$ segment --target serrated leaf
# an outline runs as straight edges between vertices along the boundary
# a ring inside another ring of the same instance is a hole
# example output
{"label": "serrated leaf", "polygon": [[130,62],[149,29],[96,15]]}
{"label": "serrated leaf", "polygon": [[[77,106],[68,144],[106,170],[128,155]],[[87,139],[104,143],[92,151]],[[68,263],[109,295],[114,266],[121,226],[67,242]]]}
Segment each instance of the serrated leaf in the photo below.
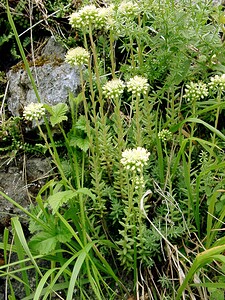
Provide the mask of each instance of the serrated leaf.
{"label": "serrated leaf", "polygon": [[79,188],[76,192],[78,195],[79,193],[82,194],[89,196],[94,201],[96,197],[90,190],[91,189],[85,188]]}
{"label": "serrated leaf", "polygon": [[75,98],[73,94],[73,93],[70,92],[69,95],[69,101],[71,101],[75,103],[77,105],[78,105],[83,101],[83,97],[82,93],[78,94]]}
{"label": "serrated leaf", "polygon": [[82,151],[86,152],[89,148],[89,140],[86,136],[86,138],[78,137],[76,139],[76,146],[82,150]]}
{"label": "serrated leaf", "polygon": [[32,237],[29,243],[30,248],[34,250],[34,251],[38,251],[41,254],[48,254],[55,250],[56,245],[58,241],[55,235],[54,236],[54,231],[52,234],[47,232],[40,232],[38,233]]}
{"label": "serrated leaf", "polygon": [[87,131],[86,119],[85,116],[80,116],[77,122],[76,123],[75,127],[77,127],[75,128],[83,131],[86,133]]}
{"label": "serrated leaf", "polygon": [[48,202],[51,207],[53,211],[53,214],[55,214],[61,206],[67,202],[75,196],[76,196],[76,192],[72,191],[73,190],[70,190],[66,191],[58,192],[50,196],[49,195]]}
{"label": "serrated leaf", "polygon": [[88,137],[83,137],[79,135],[73,136],[71,136],[70,139],[69,145],[73,147],[77,147],[83,151],[86,152],[89,148],[89,141]]}
{"label": "serrated leaf", "polygon": [[54,126],[57,124],[62,123],[60,122],[65,121],[69,118],[66,115],[66,114],[68,111],[68,106],[64,103],[58,103],[57,105],[53,106],[52,105],[52,110],[51,112],[52,116],[50,117],[51,125]]}
{"label": "serrated leaf", "polygon": [[58,227],[57,225],[56,232],[56,237],[58,241],[62,243],[66,243],[70,241],[72,237],[72,235],[65,225],[62,222]]}
{"label": "serrated leaf", "polygon": [[34,221],[36,220],[30,219],[29,225],[28,230],[29,228],[30,233],[34,233],[35,232],[44,229],[42,228],[44,227],[39,224],[36,223],[38,222]]}

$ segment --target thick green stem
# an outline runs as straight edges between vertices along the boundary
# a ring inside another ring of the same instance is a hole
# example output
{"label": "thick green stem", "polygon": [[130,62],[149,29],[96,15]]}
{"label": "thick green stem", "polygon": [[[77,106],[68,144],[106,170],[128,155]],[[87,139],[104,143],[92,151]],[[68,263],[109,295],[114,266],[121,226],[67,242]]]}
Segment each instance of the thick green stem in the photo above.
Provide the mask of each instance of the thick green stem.
{"label": "thick green stem", "polygon": [[[93,77],[92,73],[91,60],[89,60],[88,67],[88,72],[89,78],[88,76],[89,81],[90,89],[91,96],[92,106],[94,121],[95,122],[97,118],[96,115],[96,107],[95,94],[93,86]],[[85,49],[89,52],[88,44],[87,41],[86,33],[84,32],[83,31],[84,43]]]}
{"label": "thick green stem", "polygon": [[133,44],[133,40],[131,36],[130,37],[130,48],[131,62],[132,69],[134,70],[136,66],[134,56]]}
{"label": "thick green stem", "polygon": [[100,111],[102,117],[104,113],[103,110],[103,106],[104,104],[102,94],[102,89],[100,79],[99,67],[98,60],[97,52],[95,44],[93,39],[92,28],[90,24],[89,29],[89,37],[90,39],[92,52],[94,60],[94,67],[96,78],[96,82],[99,94],[99,100],[98,98],[100,105]]}
{"label": "thick green stem", "polygon": [[119,97],[115,97],[117,98],[114,98],[115,108],[114,107],[115,117],[115,123],[117,131],[117,145],[118,155],[120,155],[120,157],[123,150],[124,142],[124,141],[123,122],[121,116],[120,108],[121,104],[121,99]]}
{"label": "thick green stem", "polygon": [[111,65],[112,77],[113,79],[117,77],[115,76],[116,64],[115,58],[114,43],[114,35],[112,30],[110,30],[110,36],[109,34],[110,42],[110,53]]}
{"label": "thick green stem", "polygon": [[[136,38],[137,43],[138,47],[138,55],[139,67],[141,68],[143,65],[142,48],[141,45],[141,40],[140,33],[139,33]],[[138,17],[138,25],[141,29],[142,22],[140,14]]]}
{"label": "thick green stem", "polygon": [[[139,105],[140,99],[140,95],[136,95],[136,99],[133,99],[132,98],[132,103],[134,100],[135,106],[135,112],[136,128],[136,143],[138,147],[141,147],[142,145],[142,136],[140,122],[140,112]],[[133,98],[133,96],[131,97]]]}

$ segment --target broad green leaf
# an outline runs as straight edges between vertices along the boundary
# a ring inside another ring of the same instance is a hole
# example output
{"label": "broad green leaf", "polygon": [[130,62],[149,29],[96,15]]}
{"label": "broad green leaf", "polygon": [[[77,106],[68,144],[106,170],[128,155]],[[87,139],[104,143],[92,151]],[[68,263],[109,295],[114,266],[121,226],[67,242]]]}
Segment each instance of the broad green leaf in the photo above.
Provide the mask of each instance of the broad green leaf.
{"label": "broad green leaf", "polygon": [[51,125],[54,126],[57,124],[62,123],[60,122],[65,121],[69,118],[66,115],[66,114],[68,111],[68,106],[64,103],[58,103],[57,105],[53,106],[52,107],[52,116],[50,117]]}
{"label": "broad green leaf", "polygon": [[86,123],[87,123],[85,116],[80,116],[77,122],[76,123],[75,127],[77,128],[75,129],[79,129],[85,132],[87,132],[87,127]]}
{"label": "broad green leaf", "polygon": [[72,237],[72,234],[71,233],[65,225],[62,222],[57,226],[56,231],[56,236],[58,241],[62,243],[66,243],[70,241]]}
{"label": "broad green leaf", "polygon": [[70,190],[66,191],[58,192],[50,196],[49,195],[48,202],[51,207],[53,211],[53,214],[55,214],[62,205],[66,203],[75,196],[76,196],[76,192],[72,191],[73,190]]}
{"label": "broad green leaf", "polygon": [[40,232],[38,233],[32,237],[29,243],[29,247],[35,251],[39,252],[41,254],[48,254],[55,250],[56,245],[58,241],[56,235],[54,235],[54,232],[50,233],[46,232]]}
{"label": "broad green leaf", "polygon": [[90,190],[91,189],[85,188],[80,188],[75,192],[78,194],[83,194],[89,196],[91,198],[93,199],[91,200],[95,200],[96,197],[95,196]]}
{"label": "broad green leaf", "polygon": [[43,226],[42,226],[32,219],[31,219],[29,223],[29,230],[31,234],[35,232],[43,229]]}
{"label": "broad green leaf", "polygon": [[76,147],[76,146],[82,150],[82,151],[86,152],[89,148],[89,139],[86,137],[84,138],[80,136],[74,136],[70,141],[70,146],[72,146]]}

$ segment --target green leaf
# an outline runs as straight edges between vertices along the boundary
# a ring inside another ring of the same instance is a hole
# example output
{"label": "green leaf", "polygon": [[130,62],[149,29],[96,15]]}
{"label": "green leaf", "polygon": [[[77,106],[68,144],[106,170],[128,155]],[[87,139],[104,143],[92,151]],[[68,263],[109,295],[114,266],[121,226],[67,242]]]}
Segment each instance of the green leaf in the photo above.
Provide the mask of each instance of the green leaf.
{"label": "green leaf", "polygon": [[74,147],[76,146],[82,150],[82,151],[86,152],[89,148],[89,139],[86,137],[84,138],[80,136],[74,136],[70,141],[70,146],[74,146]]}
{"label": "green leaf", "polygon": [[65,225],[61,222],[57,227],[56,230],[56,234],[57,240],[61,243],[66,243],[70,241],[72,237],[72,234],[71,233]]}
{"label": "green leaf", "polygon": [[29,243],[29,247],[35,251],[37,251],[41,254],[48,254],[55,250],[56,245],[58,241],[58,240],[54,232],[49,233],[47,232],[43,232],[43,231],[38,233],[32,237]]}
{"label": "green leaf", "polygon": [[81,250],[74,266],[73,271],[71,275],[70,281],[67,293],[67,297],[66,300],[72,300],[73,298],[74,292],[74,288],[76,284],[77,278],[80,272],[82,266],[86,259],[91,248],[94,246],[95,242],[90,242],[92,243],[87,244],[84,249]]}
{"label": "green leaf", "polygon": [[54,126],[62,122],[63,121],[65,121],[69,118],[66,115],[66,114],[68,111],[68,106],[64,103],[58,103],[58,104],[54,106],[53,105],[51,110],[52,116],[50,117],[51,125]]}
{"label": "green leaf", "polygon": [[79,188],[76,192],[78,195],[80,193],[81,194],[89,196],[94,201],[96,197],[90,190],[91,189],[85,188]]}
{"label": "green leaf", "polygon": [[87,130],[87,127],[86,122],[87,124],[85,116],[80,116],[77,122],[76,123],[75,127],[77,128],[75,129],[79,129],[85,132],[86,134]]}
{"label": "green leaf", "polygon": [[213,282],[209,282],[205,283],[191,284],[189,285],[191,286],[200,287],[215,288],[213,289],[221,288],[225,289],[225,283],[218,282],[214,283],[215,282],[211,283]]}
{"label": "green leaf", "polygon": [[29,230],[31,234],[35,232],[43,229],[43,226],[42,226],[32,219],[31,218],[29,225]]}
{"label": "green leaf", "polygon": [[48,280],[48,279],[52,274],[52,273],[56,272],[57,268],[52,268],[54,269],[49,269],[44,275],[41,279],[36,289],[35,293],[33,297],[33,300],[37,300],[41,299],[41,297],[43,290],[44,286],[47,284]]}
{"label": "green leaf", "polygon": [[66,191],[58,192],[50,196],[49,195],[48,202],[51,207],[53,211],[53,214],[55,214],[62,205],[66,203],[71,199],[76,196],[76,192],[72,191],[73,190],[70,190]]}
{"label": "green leaf", "polygon": [[83,101],[83,97],[82,93],[78,94],[75,98],[74,96],[70,91],[69,96],[69,100],[70,102],[74,102],[76,106],[77,105],[78,105]]}

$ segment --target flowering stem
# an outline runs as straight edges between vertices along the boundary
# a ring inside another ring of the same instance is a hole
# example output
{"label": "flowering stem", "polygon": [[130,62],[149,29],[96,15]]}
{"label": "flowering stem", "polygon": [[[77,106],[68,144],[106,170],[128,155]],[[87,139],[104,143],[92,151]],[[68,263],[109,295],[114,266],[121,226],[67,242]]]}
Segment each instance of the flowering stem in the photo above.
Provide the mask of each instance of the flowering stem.
{"label": "flowering stem", "polygon": [[[215,124],[214,126],[216,130],[218,126],[218,123],[220,112],[221,96],[222,92],[221,88],[219,88],[217,96],[217,100],[218,104],[216,115]],[[215,145],[216,135],[214,132],[212,139],[212,144]],[[213,147],[211,151],[211,155],[212,154],[214,147]]]}
{"label": "flowering stem", "polygon": [[98,64],[98,60],[96,48],[93,38],[92,32],[92,28],[90,24],[89,29],[89,36],[91,44],[92,51],[94,60],[94,66],[96,78],[96,82],[99,94],[99,100],[100,106],[101,112],[100,110],[102,117],[103,115],[103,104],[102,89],[100,81],[99,68]]}
{"label": "flowering stem", "polygon": [[112,77],[113,79],[117,76],[115,76],[116,64],[115,58],[114,45],[114,37],[113,32],[114,31],[110,30],[110,36],[109,34],[110,42],[110,53],[111,65]]}
{"label": "flowering stem", "polygon": [[133,40],[131,36],[130,37],[130,46],[131,60],[131,65],[134,70],[135,68],[135,62],[134,57],[133,44]]}
{"label": "flowering stem", "polygon": [[[55,146],[54,139],[53,139],[51,131],[49,127],[48,122],[44,116],[45,121],[45,125],[51,142],[51,146],[50,146],[46,137],[42,130],[40,125],[37,120],[37,126],[41,135],[44,140],[46,145],[47,145],[49,152],[51,155],[53,160],[59,171],[61,176],[62,176],[62,180],[73,190],[74,190],[73,186],[71,184],[67,179],[63,171],[61,164],[56,147]],[[53,150],[53,152],[51,148],[52,146]]]}
{"label": "flowering stem", "polygon": [[134,265],[133,263],[134,279],[134,289],[135,291],[137,280],[137,242],[136,238],[137,234],[136,235],[137,230],[136,225],[136,214],[134,206],[134,197],[135,183],[137,175],[137,173],[135,172],[133,172],[132,184],[130,185],[129,183],[128,198],[128,206],[129,222],[130,224],[128,225],[133,225],[133,228],[131,228],[131,238],[132,238],[134,242],[133,251]]}
{"label": "flowering stem", "polygon": [[166,156],[167,166],[167,170],[166,177],[164,185],[164,191],[166,188],[168,183],[169,187],[169,192],[172,196],[173,192],[172,186],[171,171],[172,155],[172,148],[171,151],[171,156],[168,155],[167,146],[167,145],[166,141],[163,141],[164,149]]}
{"label": "flowering stem", "polygon": [[115,123],[117,130],[117,148],[119,157],[120,157],[123,149],[124,143],[124,137],[123,128],[122,119],[120,113],[121,113],[120,111],[121,99],[119,97],[115,97],[114,99],[115,107],[114,111],[115,113]]}
{"label": "flowering stem", "polygon": [[[79,67],[80,75],[81,86],[82,92],[82,96],[84,107],[84,111],[86,119],[86,125],[87,133],[89,140],[91,146],[92,144],[92,140],[91,129],[89,119],[88,106],[85,93],[85,88],[83,74],[82,67]],[[94,114],[94,119],[96,122],[96,114]],[[95,108],[94,111],[95,113]]]}
{"label": "flowering stem", "polygon": [[139,148],[142,144],[141,128],[140,123],[140,114],[139,105],[140,99],[140,95],[136,95],[136,99],[134,101],[133,96],[132,94],[132,102],[136,103],[135,104],[135,109],[136,125],[136,143]]}
{"label": "flowering stem", "polygon": [[[89,79],[90,89],[92,105],[94,120],[95,122],[96,120],[96,110],[95,93],[93,87],[93,81],[91,65],[91,60],[89,60],[88,67],[88,71]],[[89,50],[88,47],[86,34],[87,33],[83,32],[84,42],[85,49],[88,51]],[[82,81],[83,79],[83,74],[82,76]]]}
{"label": "flowering stem", "polygon": [[[140,39],[141,41],[140,34],[138,34],[136,39],[138,47],[138,53],[139,67],[142,67],[143,65],[143,60],[141,48],[141,44]],[[138,18],[138,24],[141,29],[141,25],[142,21],[141,23],[141,17],[139,13]]]}
{"label": "flowering stem", "polygon": [[[193,196],[191,189],[191,176],[192,160],[193,144],[192,139],[194,135],[195,127],[196,123],[192,122],[191,127],[190,140],[189,147],[188,162],[186,168],[188,176],[189,177],[185,179],[188,180],[189,191],[188,196],[188,222],[192,221],[191,220],[191,210],[194,212],[195,220],[199,236],[200,236],[200,230],[199,215],[195,213],[198,211],[199,211],[199,204],[197,201],[195,205],[194,203]],[[192,107],[192,115],[194,119],[196,116],[196,100],[193,100]]]}

